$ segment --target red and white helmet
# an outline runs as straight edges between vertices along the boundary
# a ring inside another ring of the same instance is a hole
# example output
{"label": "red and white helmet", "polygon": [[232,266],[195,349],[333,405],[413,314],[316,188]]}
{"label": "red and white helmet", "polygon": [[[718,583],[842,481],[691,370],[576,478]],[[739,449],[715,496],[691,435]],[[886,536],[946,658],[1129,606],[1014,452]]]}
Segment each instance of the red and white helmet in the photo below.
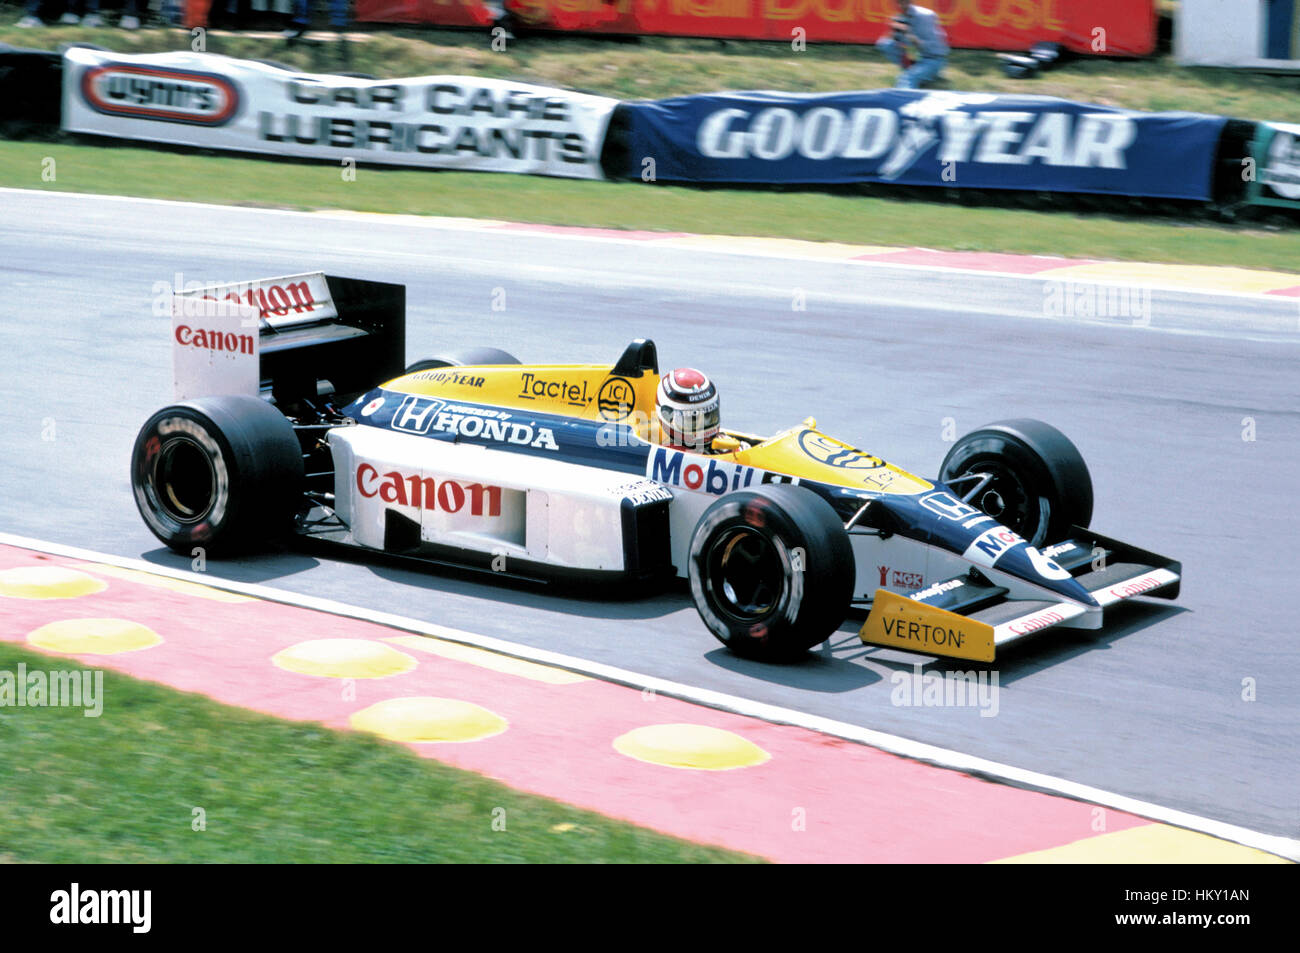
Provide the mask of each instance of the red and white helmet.
{"label": "red and white helmet", "polygon": [[692,368],[678,368],[662,376],[657,392],[657,410],[665,443],[673,446],[704,450],[720,432],[720,400],[716,387],[705,374]]}

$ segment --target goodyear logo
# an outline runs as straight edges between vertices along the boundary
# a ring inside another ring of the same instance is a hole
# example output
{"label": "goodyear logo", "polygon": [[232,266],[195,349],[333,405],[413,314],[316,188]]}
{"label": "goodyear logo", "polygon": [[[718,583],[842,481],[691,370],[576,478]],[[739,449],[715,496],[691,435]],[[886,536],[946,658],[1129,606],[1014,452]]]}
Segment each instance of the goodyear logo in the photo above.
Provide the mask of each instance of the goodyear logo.
{"label": "goodyear logo", "polygon": [[226,124],[237,114],[240,104],[239,88],[230,79],[215,74],[170,68],[111,63],[86,69],[81,79],[80,90],[83,99],[89,107],[103,114],[192,125],[219,126]]}

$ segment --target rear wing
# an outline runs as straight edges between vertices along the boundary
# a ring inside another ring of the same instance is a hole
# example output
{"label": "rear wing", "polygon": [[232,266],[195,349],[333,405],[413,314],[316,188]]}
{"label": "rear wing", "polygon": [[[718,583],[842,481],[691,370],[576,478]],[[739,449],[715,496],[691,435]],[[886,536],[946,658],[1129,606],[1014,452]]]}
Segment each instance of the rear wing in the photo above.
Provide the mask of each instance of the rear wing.
{"label": "rear wing", "polygon": [[1067,571],[1093,596],[1102,611],[1063,601],[1007,599],[1008,589],[994,584],[975,571],[902,595],[879,589],[869,616],[859,632],[862,642],[991,663],[999,652],[1014,643],[1054,627],[1095,629],[1102,627],[1107,607],[1137,596],[1173,599],[1179,594],[1182,572],[1181,563],[1077,526],[1066,541],[1043,549],[1043,553]]}
{"label": "rear wing", "polygon": [[172,298],[174,394],[176,400],[219,394],[262,396],[281,407],[332,395],[338,403],[402,373],[405,365],[405,289],[403,285],[334,276],[315,272],[176,291]]}

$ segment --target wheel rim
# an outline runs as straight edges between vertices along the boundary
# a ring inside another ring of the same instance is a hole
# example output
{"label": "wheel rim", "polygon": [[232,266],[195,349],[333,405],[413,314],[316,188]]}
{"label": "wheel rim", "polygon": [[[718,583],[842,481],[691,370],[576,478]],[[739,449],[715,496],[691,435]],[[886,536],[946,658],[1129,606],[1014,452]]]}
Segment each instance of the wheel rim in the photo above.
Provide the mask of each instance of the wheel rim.
{"label": "wheel rim", "polygon": [[718,609],[739,623],[750,624],[766,619],[778,606],[785,584],[785,570],[777,551],[770,538],[748,527],[740,527],[716,540],[708,555],[708,575],[713,600]]}
{"label": "wheel rim", "polygon": [[1029,492],[1020,476],[1003,462],[995,458],[968,462],[960,479],[969,478],[971,483],[981,482],[972,478],[975,474],[987,474],[990,478],[974,497],[967,502],[1027,539],[1032,540],[1044,520],[1038,498]]}
{"label": "wheel rim", "polygon": [[175,438],[163,443],[154,464],[152,480],[159,504],[170,518],[182,524],[192,524],[202,521],[211,511],[217,490],[217,474],[210,458],[200,445],[186,438]]}

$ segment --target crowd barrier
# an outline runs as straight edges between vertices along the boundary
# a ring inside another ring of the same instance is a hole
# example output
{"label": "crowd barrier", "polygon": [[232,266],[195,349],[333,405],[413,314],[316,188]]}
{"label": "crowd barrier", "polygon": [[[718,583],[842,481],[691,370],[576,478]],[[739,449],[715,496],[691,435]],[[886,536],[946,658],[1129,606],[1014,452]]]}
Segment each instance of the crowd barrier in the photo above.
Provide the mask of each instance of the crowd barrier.
{"label": "crowd barrier", "polygon": [[555,88],[468,76],[441,76],[380,80],[300,72],[270,64],[189,51],[131,57],[85,46],[56,52],[0,48],[0,134],[13,138],[29,135],[82,135],[340,162],[755,188],[854,187],[861,191],[996,203],[1008,202],[1047,208],[1090,208],[1094,200],[1137,203],[1164,201],[1214,210],[1300,209],[1300,126],[1186,113],[1146,113],[1038,96],[891,89],[817,94],[742,92],[631,102]]}
{"label": "crowd barrier", "polygon": [[18,48],[0,44],[0,135],[9,138],[21,138],[34,133],[45,133],[58,128],[60,121],[60,98],[62,67],[62,58],[58,53]]}
{"label": "crowd barrier", "polygon": [[649,167],[657,180],[672,182],[816,185],[866,183],[963,188],[1091,193],[1207,201],[1212,197],[1216,150],[1226,118],[1186,113],[1146,113],[1072,102],[1051,97],[889,89],[857,92],[800,95],[769,92],[711,94],[620,105],[615,118],[615,134],[624,138],[621,167],[606,172],[615,178],[644,178]]}

